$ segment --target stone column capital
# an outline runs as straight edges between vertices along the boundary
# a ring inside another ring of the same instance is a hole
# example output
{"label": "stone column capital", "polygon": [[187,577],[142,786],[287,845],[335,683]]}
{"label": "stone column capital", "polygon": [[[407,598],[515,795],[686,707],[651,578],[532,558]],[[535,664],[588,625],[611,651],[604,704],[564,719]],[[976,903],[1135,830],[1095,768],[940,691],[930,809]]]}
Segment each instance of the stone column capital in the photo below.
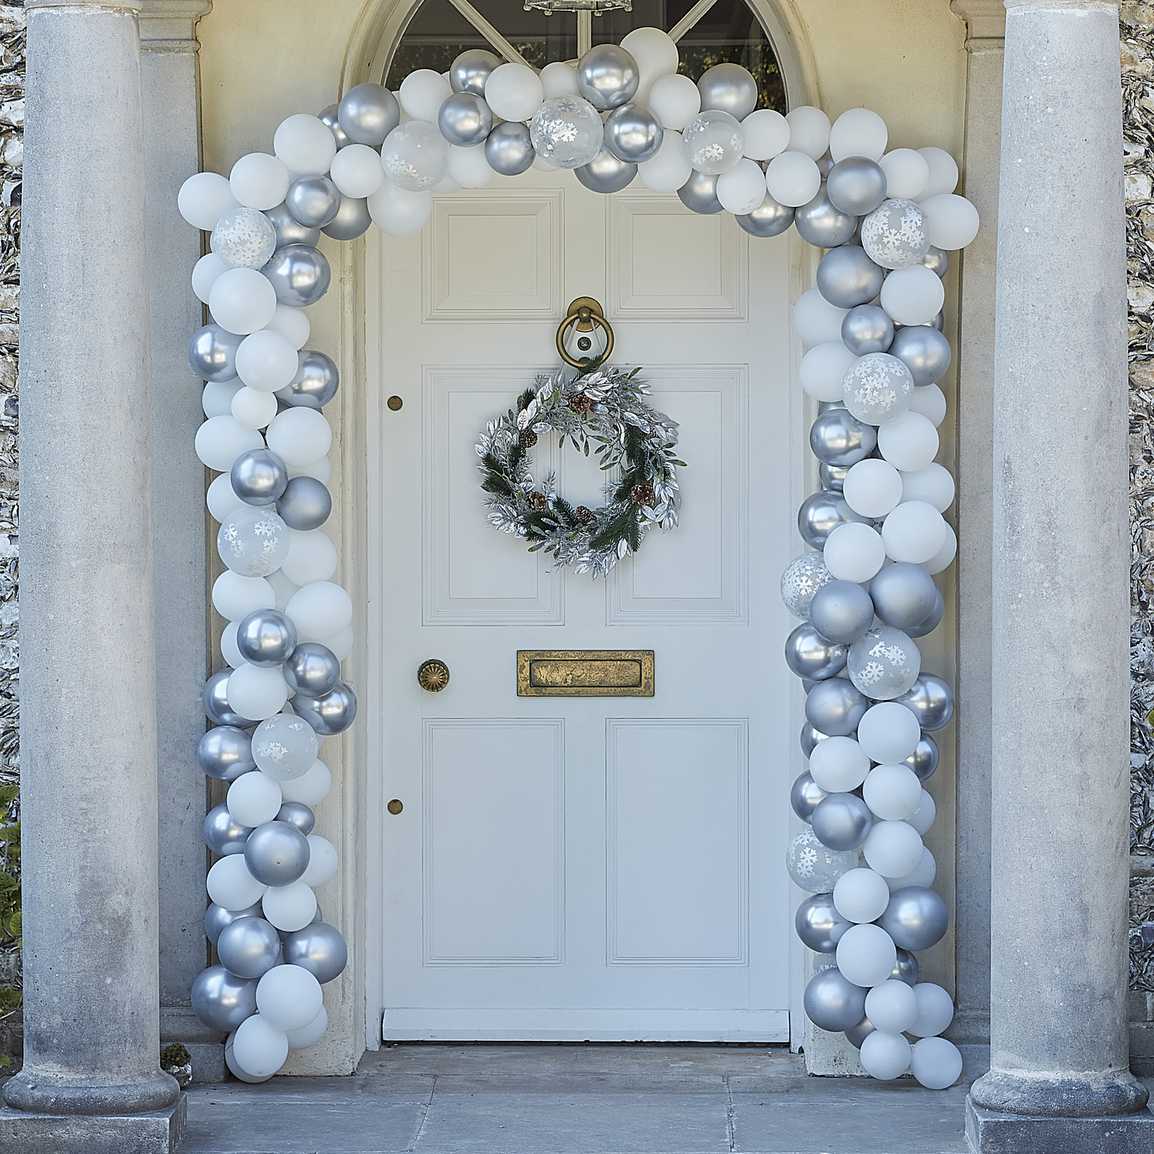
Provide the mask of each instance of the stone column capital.
{"label": "stone column capital", "polygon": [[977,42],[1003,39],[1005,28],[1005,8],[1003,0],[951,0],[950,10],[965,22],[967,29],[967,48],[971,50]]}
{"label": "stone column capital", "polygon": [[195,52],[198,46],[195,32],[197,21],[212,9],[212,0],[139,0],[140,7],[139,16],[142,47],[146,52]]}

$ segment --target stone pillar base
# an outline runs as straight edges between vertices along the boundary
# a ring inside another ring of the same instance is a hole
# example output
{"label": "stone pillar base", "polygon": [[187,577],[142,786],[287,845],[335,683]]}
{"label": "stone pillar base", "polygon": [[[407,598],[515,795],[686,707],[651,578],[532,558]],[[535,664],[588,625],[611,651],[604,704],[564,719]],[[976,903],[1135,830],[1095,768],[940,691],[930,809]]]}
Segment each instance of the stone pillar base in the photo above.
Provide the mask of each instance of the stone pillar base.
{"label": "stone pillar base", "polygon": [[969,1149],[975,1154],[1121,1154],[1148,1154],[1154,1147],[1154,1115],[1147,1108],[1134,1114],[1088,1117],[1031,1116],[998,1113],[976,1105],[967,1096],[965,1130]]}
{"label": "stone pillar base", "polygon": [[182,1095],[173,1106],[163,1111],[126,1115],[50,1115],[0,1108],[0,1150],[18,1151],[22,1154],[175,1154],[183,1137],[186,1105]]}

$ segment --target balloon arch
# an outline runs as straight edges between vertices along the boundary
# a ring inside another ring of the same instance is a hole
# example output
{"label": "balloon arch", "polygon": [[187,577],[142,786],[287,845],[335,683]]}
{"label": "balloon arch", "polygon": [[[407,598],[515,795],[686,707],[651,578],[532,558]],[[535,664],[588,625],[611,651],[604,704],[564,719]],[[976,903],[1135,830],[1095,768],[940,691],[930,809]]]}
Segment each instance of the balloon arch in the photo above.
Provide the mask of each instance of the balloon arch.
{"label": "balloon arch", "polygon": [[353,601],[335,578],[338,553],[327,534],[330,427],[322,411],[339,386],[335,362],[309,345],[308,313],[331,283],[319,236],[353,240],[374,224],[390,235],[414,233],[429,220],[433,195],[514,177],[532,167],[569,168],[586,187],[610,194],[637,180],[651,191],[674,193],[695,213],[730,212],[753,237],[771,238],[791,228],[823,251],[815,283],[793,306],[801,344],[800,386],[821,405],[809,434],[822,485],[801,507],[797,523],[806,547],[781,578],[784,602],[801,621],[786,641],[786,661],[807,687],[802,745],[810,766],[792,786],[792,809],[808,826],[789,845],[786,868],[807,896],[796,912],[801,941],[827,961],[805,987],[804,1011],[820,1029],[846,1032],[868,1074],[889,1080],[910,1072],[925,1086],[944,1089],[961,1075],[959,1050],[941,1035],[953,1017],[953,1001],[941,986],[919,981],[916,955],[946,934],[948,909],[932,887],[936,862],[921,840],[936,815],[926,783],[939,762],[933,734],[952,720],[952,692],[945,680],[922,671],[918,644],[942,619],[943,599],[933,577],[953,562],[957,538],[943,515],[955,498],[954,478],[935,459],[947,401],[938,385],[952,358],[941,324],[947,253],[967,246],[979,228],[975,207],[955,192],[959,166],[939,147],[888,149],[887,125],[875,112],[856,107],[831,120],[819,108],[758,109],[754,78],[738,64],[717,64],[695,82],[678,73],[678,47],[664,31],[641,27],[570,62],[533,69],[476,49],[459,55],[446,75],[419,68],[395,92],[360,83],[318,115],[292,114],[277,127],[271,152],[241,156],[228,175],[198,172],[179,190],[178,211],[212,240],[192,272],[192,287],[212,318],[190,338],[190,364],[205,382],[196,454],[217,475],[206,492],[225,569],[212,586],[212,604],[227,622],[219,643],[225,665],[204,686],[208,729],[197,752],[204,773],[228,784],[227,801],[208,812],[203,837],[218,858],[208,873],[205,927],[220,960],[195,979],[192,1004],[204,1022],[228,1034],[226,1063],[238,1078],[261,1082],[279,1071],[290,1049],[314,1045],[327,1027],[321,987],[344,969],[348,951],[339,931],[321,920],[314,891],[336,875],[336,849],[314,830],[313,809],[332,785],[318,743],[352,724],[357,702],[339,667],[353,646]]}

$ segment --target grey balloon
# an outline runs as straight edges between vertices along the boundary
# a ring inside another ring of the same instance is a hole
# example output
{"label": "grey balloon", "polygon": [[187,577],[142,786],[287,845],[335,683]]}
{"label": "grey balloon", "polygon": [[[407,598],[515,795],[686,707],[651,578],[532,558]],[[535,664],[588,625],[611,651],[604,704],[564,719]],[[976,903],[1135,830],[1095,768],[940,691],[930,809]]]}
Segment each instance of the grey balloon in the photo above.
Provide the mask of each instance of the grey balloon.
{"label": "grey balloon", "polygon": [[203,919],[203,926],[205,934],[214,947],[223,928],[242,917],[261,917],[261,904],[258,900],[254,905],[239,911],[229,911],[214,903],[210,903],[205,912]]}
{"label": "grey balloon", "polygon": [[308,867],[310,855],[310,848],[306,836],[292,824],[274,819],[254,828],[246,841],[244,850],[246,865],[257,880],[269,886],[283,886],[298,881]]}
{"label": "grey balloon", "polygon": [[795,218],[795,209],[781,204],[767,194],[761,205],[751,213],[737,216],[736,221],[744,231],[755,237],[766,238],[781,235],[789,229]]}
{"label": "grey balloon", "polygon": [[276,392],[277,399],[288,405],[308,407],[319,410],[335,396],[339,388],[340,376],[336,363],[324,352],[314,349],[303,349],[299,355],[298,371],[288,386]]}
{"label": "grey balloon", "polygon": [[631,103],[614,110],[607,118],[604,125],[604,145],[618,159],[624,162],[638,164],[654,157],[662,145],[664,130],[653,114],[639,104]]}
{"label": "grey balloon", "polygon": [[920,976],[920,965],[915,955],[907,949],[897,948],[897,959],[890,975],[891,979],[902,981],[913,987],[918,983]]}
{"label": "grey balloon", "polygon": [[799,743],[804,756],[809,757],[813,750],[819,742],[829,736],[817,730],[807,722],[803,724],[799,736]]}
{"label": "grey balloon", "polygon": [[485,84],[491,72],[502,63],[501,58],[492,52],[485,49],[470,49],[459,54],[453,61],[448,71],[450,85],[454,93],[470,93],[480,96],[484,94]]}
{"label": "grey balloon", "polygon": [[256,1012],[256,982],[236,977],[220,964],[203,969],[194,980],[191,989],[191,1008],[198,1018],[207,1026],[222,1033],[231,1032],[247,1018]]}
{"label": "grey balloon", "polygon": [[295,625],[285,614],[275,609],[263,608],[250,613],[239,621],[236,639],[237,648],[244,659],[254,665],[269,668],[278,666],[287,661],[296,646],[297,639]]}
{"label": "grey balloon", "polygon": [[202,691],[202,701],[206,716],[216,724],[243,727],[249,724],[248,719],[243,718],[230,708],[226,695],[227,683],[231,670],[226,668],[214,673],[207,679]]}
{"label": "grey balloon", "polygon": [[320,229],[304,226],[289,213],[284,202],[271,210],[267,210],[265,214],[273,224],[276,231],[278,249],[293,244],[301,244],[314,247],[320,240]]}
{"label": "grey balloon", "polygon": [[949,268],[950,262],[949,253],[932,245],[923,259],[922,264],[930,269],[940,277],[944,278]]}
{"label": "grey balloon", "polygon": [[333,134],[339,149],[352,142],[339,123],[339,105],[334,103],[327,106],[318,114],[318,118],[328,127]]}
{"label": "grey balloon", "polygon": [[921,672],[910,691],[895,699],[915,713],[923,730],[933,732],[945,728],[952,719],[954,711],[954,695],[951,687],[942,677]]}
{"label": "grey balloon", "polygon": [[874,606],[869,594],[861,585],[843,580],[831,580],[816,592],[810,604],[810,622],[825,637],[838,644],[849,645],[865,635],[874,619]]}
{"label": "grey balloon", "polygon": [[871,301],[879,295],[885,275],[884,270],[870,259],[859,245],[845,244],[825,252],[818,265],[815,282],[824,299],[837,307],[848,309]]}
{"label": "grey balloon", "polygon": [[203,734],[198,744],[197,759],[199,767],[208,777],[227,782],[233,781],[243,773],[256,768],[252,756],[250,735],[238,726],[216,726]]}
{"label": "grey balloon", "polygon": [[839,493],[844,492],[844,482],[850,467],[832,465],[822,462],[819,466],[819,481],[823,489]]}
{"label": "grey balloon", "polygon": [[519,122],[503,122],[495,127],[486,139],[484,144],[486,158],[491,168],[500,175],[515,176],[527,171],[532,165],[536,156],[528,126]]}
{"label": "grey balloon", "polygon": [[741,120],[756,108],[758,96],[757,82],[747,69],[736,63],[724,62],[707,69],[698,80],[698,88],[701,99],[700,107],[702,111],[711,110],[722,110]]}
{"label": "grey balloon", "polygon": [[346,241],[355,239],[365,233],[372,223],[366,199],[342,196],[341,203],[335,216],[322,230],[325,235],[336,240]]}
{"label": "grey balloon", "polygon": [[287,683],[294,693],[301,693],[310,697],[322,697],[335,689],[340,680],[340,661],[328,647],[316,642],[306,642],[297,645],[284,665],[283,674]]}
{"label": "grey balloon", "polygon": [[924,886],[908,886],[894,892],[878,923],[893,939],[896,945],[910,951],[925,950],[940,941],[948,929],[949,917],[945,901],[934,890]]}
{"label": "grey balloon", "polygon": [[791,671],[800,677],[815,680],[822,680],[835,676],[844,669],[848,654],[848,646],[831,642],[823,636],[808,622],[803,622],[790,633],[785,644],[785,660]]}
{"label": "grey balloon", "polygon": [[222,382],[236,378],[235,363],[236,352],[243,337],[230,333],[215,323],[210,323],[195,331],[189,339],[188,350],[188,362],[194,374],[208,381]]}
{"label": "grey balloon", "polygon": [[795,928],[798,936],[806,947],[818,953],[833,954],[838,942],[851,923],[836,911],[831,893],[818,893],[810,896],[800,904],[795,914]]}
{"label": "grey balloon", "polygon": [[944,376],[950,364],[952,354],[949,340],[935,327],[924,325],[902,327],[898,329],[889,352],[903,361],[911,371],[916,386],[922,386],[937,382]]}
{"label": "grey balloon", "polygon": [[243,853],[245,842],[251,830],[235,821],[224,804],[212,807],[202,820],[202,840],[215,853],[221,856],[225,856],[236,853]]}
{"label": "grey balloon", "polygon": [[869,584],[869,592],[873,600],[877,615],[884,623],[907,632],[928,617],[933,612],[938,594],[934,579],[923,566],[900,562],[883,567]]}
{"label": "grey balloon", "polygon": [[378,149],[387,136],[400,122],[400,107],[394,95],[380,84],[364,83],[351,88],[343,97],[338,106],[338,119],[340,127],[351,142],[365,144]]}
{"label": "grey balloon", "polygon": [[457,91],[443,101],[438,112],[437,124],[443,137],[452,145],[470,147],[482,144],[493,127],[493,115],[488,105],[481,96],[469,91]]}
{"label": "grey balloon", "polygon": [[809,772],[805,771],[796,778],[791,788],[790,799],[792,809],[801,820],[809,822],[816,807],[827,795],[816,783]]}
{"label": "grey balloon", "polygon": [[912,637],[917,638],[928,635],[940,624],[944,615],[945,603],[940,590],[935,589],[935,602],[930,614],[915,626],[910,627],[906,632]]}
{"label": "grey balloon", "polygon": [[290,825],[306,836],[312,832],[315,827],[315,813],[308,805],[298,802],[285,802],[276,815],[276,820]]}
{"label": "grey balloon", "polygon": [[816,684],[807,694],[805,707],[806,717],[810,724],[828,736],[851,736],[856,730],[861,718],[871,703],[845,678],[833,678]]}
{"label": "grey balloon", "polygon": [[607,111],[621,106],[629,102],[637,92],[640,76],[637,62],[629,52],[617,45],[608,43],[592,47],[577,63],[577,82],[580,95],[590,102],[598,111]]}
{"label": "grey balloon", "polygon": [[290,479],[282,495],[276,504],[277,512],[290,529],[305,531],[317,529],[327,521],[332,509],[332,498],[327,486],[318,479],[310,476],[298,476]]}
{"label": "grey balloon", "polygon": [[279,303],[297,307],[306,307],[319,301],[327,291],[331,281],[331,271],[328,261],[316,248],[302,244],[291,244],[277,250],[269,263],[262,271],[273,285]]}
{"label": "grey balloon", "polygon": [[821,412],[811,427],[809,439],[811,449],[821,462],[831,465],[846,468],[866,458],[875,450],[877,443],[877,428],[859,421],[843,407],[832,407]]}
{"label": "grey balloon", "polygon": [[308,228],[322,228],[336,217],[342,198],[340,191],[329,177],[318,175],[300,176],[292,182],[286,195],[285,206],[290,215],[301,224]]}
{"label": "grey balloon", "polygon": [[867,215],[877,209],[886,198],[887,184],[884,172],[875,161],[862,157],[849,157],[835,163],[830,170],[826,182],[828,196],[833,206],[841,212],[859,217]]}
{"label": "grey balloon", "polygon": [[284,941],[285,962],[300,966],[313,974],[321,984],[334,980],[347,966],[348,951],[344,936],[334,927],[322,921],[312,923],[300,930],[286,934]]}
{"label": "grey balloon", "polygon": [[819,1028],[831,1031],[843,1031],[857,1025],[864,1016],[866,990],[849,982],[835,966],[816,973],[806,986],[803,997],[803,1006],[806,1016]]}
{"label": "grey balloon", "polygon": [[862,517],[851,510],[840,493],[823,490],[811,495],[800,506],[798,514],[799,531],[806,543],[817,549],[821,549],[830,533],[841,524],[864,521]]}
{"label": "grey balloon", "polygon": [[606,194],[618,192],[629,185],[636,176],[638,166],[620,160],[604,147],[589,163],[575,169],[575,175],[582,185],[595,192]]}
{"label": "grey balloon", "polygon": [[815,809],[811,819],[811,824],[815,834],[824,845],[831,849],[842,851],[855,849],[862,845],[873,823],[872,814],[863,799],[852,793],[832,793],[821,801]]}
{"label": "grey balloon", "polygon": [[684,205],[692,211],[699,214],[714,214],[724,210],[716,195],[717,176],[694,171],[687,182],[678,190],[677,195]]}
{"label": "grey balloon", "polygon": [[913,752],[904,761],[915,773],[922,782],[929,780],[937,770],[940,759],[940,753],[936,742],[930,735],[923,733],[920,738]]}
{"label": "grey balloon", "polygon": [[859,357],[869,353],[889,351],[894,341],[895,329],[892,319],[880,306],[869,304],[854,306],[843,319],[841,330],[842,341],[851,352]]}
{"label": "grey balloon", "polygon": [[293,710],[308,722],[320,736],[334,736],[349,728],[355,719],[357,711],[357,700],[354,692],[345,682],[339,684],[327,694],[317,697],[299,694],[293,698]]}
{"label": "grey balloon", "polygon": [[219,960],[229,972],[241,978],[258,979],[282,960],[282,948],[279,932],[261,916],[237,918],[222,929],[216,943]]}
{"label": "grey balloon", "polygon": [[266,506],[274,504],[284,492],[288,482],[287,468],[280,456],[268,449],[246,450],[236,458],[230,471],[230,482],[235,493],[245,503],[256,506]]}
{"label": "grey balloon", "polygon": [[866,1017],[854,1026],[844,1031],[846,1039],[856,1048],[860,1050],[863,1040],[877,1029]]}
{"label": "grey balloon", "polygon": [[846,244],[854,237],[857,227],[857,218],[834,207],[823,187],[811,201],[796,209],[795,222],[799,235],[809,243],[821,248],[830,249]]}

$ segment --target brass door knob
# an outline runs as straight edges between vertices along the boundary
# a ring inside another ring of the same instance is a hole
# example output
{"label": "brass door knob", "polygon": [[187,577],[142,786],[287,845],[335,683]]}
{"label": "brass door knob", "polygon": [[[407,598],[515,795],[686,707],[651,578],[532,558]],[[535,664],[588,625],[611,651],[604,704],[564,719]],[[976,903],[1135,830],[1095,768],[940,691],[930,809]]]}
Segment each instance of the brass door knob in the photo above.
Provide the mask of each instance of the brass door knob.
{"label": "brass door knob", "polygon": [[439,659],[428,659],[419,666],[417,673],[417,682],[422,689],[432,693],[437,693],[441,691],[448,685],[450,678],[449,668],[445,662]]}

